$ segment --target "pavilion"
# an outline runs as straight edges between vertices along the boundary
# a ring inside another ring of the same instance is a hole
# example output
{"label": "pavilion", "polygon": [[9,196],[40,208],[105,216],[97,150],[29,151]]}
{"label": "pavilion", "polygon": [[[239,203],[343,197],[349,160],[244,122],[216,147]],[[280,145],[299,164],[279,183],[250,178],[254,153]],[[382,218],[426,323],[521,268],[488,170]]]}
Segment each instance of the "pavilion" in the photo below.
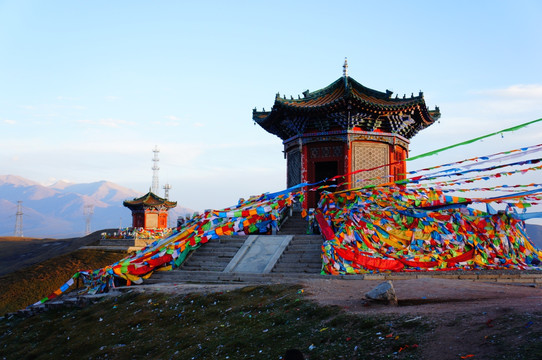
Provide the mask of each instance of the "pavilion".
{"label": "pavilion", "polygon": [[[337,175],[346,174],[345,180],[350,188],[373,184],[379,184],[404,179],[406,175],[406,168],[404,160],[408,157],[408,146],[412,137],[438,120],[440,116],[440,109],[428,110],[421,90],[417,96],[392,97],[393,91],[382,92],[368,88],[348,76],[348,65],[345,59],[343,76],[324,88],[316,91],[306,91],[296,99],[277,94],[271,111],[261,111],[253,110],[253,120],[266,131],[283,139],[284,155],[287,161],[287,188],[302,183],[312,183],[331,178]],[[303,208],[315,208],[319,197],[319,193],[311,192],[305,197]],[[379,168],[371,171],[351,173],[363,169]]]}
{"label": "pavilion", "polygon": [[170,201],[160,197],[150,191],[141,197],[130,200],[123,201],[124,206],[129,208],[132,212],[132,217],[133,221],[132,226],[134,228],[142,228],[146,230],[157,229],[164,229],[168,227],[168,210],[177,206],[177,202]]}

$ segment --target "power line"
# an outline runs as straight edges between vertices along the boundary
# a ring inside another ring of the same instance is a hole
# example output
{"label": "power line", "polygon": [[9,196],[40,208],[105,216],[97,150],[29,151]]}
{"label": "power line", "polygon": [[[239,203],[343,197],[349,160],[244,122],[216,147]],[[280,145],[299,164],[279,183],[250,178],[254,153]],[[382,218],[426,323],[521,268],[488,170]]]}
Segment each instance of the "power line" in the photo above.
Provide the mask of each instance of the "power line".
{"label": "power line", "polygon": [[14,235],[16,237],[23,237],[23,216],[22,201],[17,201],[17,206],[16,219]]}
{"label": "power line", "polygon": [[158,159],[159,150],[157,146],[153,149],[154,156],[152,160],[153,162],[153,168],[152,166],[153,174],[151,191],[155,194],[157,195],[159,190],[159,183],[158,172],[160,168],[158,167],[159,157]]}
{"label": "power line", "polygon": [[169,200],[169,190],[171,189],[171,185],[167,183],[166,183],[163,188],[164,190],[164,198],[167,200]]}
{"label": "power line", "polygon": [[89,235],[91,232],[91,219],[94,212],[94,205],[90,204],[84,206],[84,214],[86,218],[86,226],[85,235]]}

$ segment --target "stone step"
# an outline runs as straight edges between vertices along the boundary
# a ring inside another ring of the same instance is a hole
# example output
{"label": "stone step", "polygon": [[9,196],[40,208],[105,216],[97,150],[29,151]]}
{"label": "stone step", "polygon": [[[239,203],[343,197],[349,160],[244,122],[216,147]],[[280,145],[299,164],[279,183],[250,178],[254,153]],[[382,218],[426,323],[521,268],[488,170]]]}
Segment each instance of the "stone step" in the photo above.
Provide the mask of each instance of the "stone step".
{"label": "stone step", "polygon": [[300,213],[294,213],[292,216],[288,217],[282,225],[278,234],[291,235],[306,234],[308,226],[308,221],[302,218]]}
{"label": "stone step", "polygon": [[321,264],[322,262],[322,258],[318,255],[319,256],[314,255],[316,256],[306,256],[302,257],[300,256],[296,257],[290,256],[282,258],[277,262],[277,266],[279,264],[285,265],[283,264],[289,264],[293,265],[298,264]]}
{"label": "stone step", "polygon": [[205,266],[207,265],[229,263],[231,259],[231,257],[215,257],[211,258],[199,257],[192,257],[187,260],[183,265],[183,266],[190,265]]}
{"label": "stone step", "polygon": [[315,243],[309,244],[294,244],[296,243],[292,244],[287,247],[287,251],[291,252],[292,251],[317,251],[321,251],[321,248],[322,244],[313,244]]}
{"label": "stone step", "polygon": [[281,228],[282,231],[282,229],[297,228],[302,228],[306,229],[308,226],[308,224],[306,223],[286,223],[288,224],[284,224]]}
{"label": "stone step", "polygon": [[197,250],[196,249],[196,253],[192,254],[191,256],[187,258],[186,262],[208,262],[213,263],[211,262],[229,261],[236,254],[215,254],[203,253],[197,254]]}
{"label": "stone step", "polygon": [[219,241],[213,242],[212,240],[204,244],[201,245],[208,248],[217,247],[240,247],[245,242],[243,241],[231,241],[217,242]]}
{"label": "stone step", "polygon": [[279,232],[286,234],[300,235],[307,234],[307,228],[305,227],[282,227],[284,228],[280,228]]}
{"label": "stone step", "polygon": [[289,251],[294,251],[303,250],[313,252],[317,251],[321,251],[322,245],[321,243],[308,243],[304,244],[294,243],[288,246],[286,250]]}
{"label": "stone step", "polygon": [[182,272],[183,271],[191,271],[195,272],[200,271],[216,271],[221,272],[224,270],[225,266],[214,264],[216,265],[205,266],[189,265],[191,266],[181,267]]}
{"label": "stone step", "polygon": [[279,268],[278,269],[274,269],[272,273],[278,273],[291,274],[294,270],[296,274],[301,274],[305,273],[312,274],[320,274],[321,270],[320,268],[299,268],[293,269],[287,268],[283,269]]}
{"label": "stone step", "polygon": [[186,260],[182,265],[183,266],[211,266],[214,264],[226,264],[226,265],[231,261],[231,257],[220,257],[222,258],[214,257],[210,258],[200,257],[194,257]]}
{"label": "stone step", "polygon": [[288,250],[288,251],[284,253],[281,259],[286,258],[295,258],[306,257],[317,258],[321,258],[322,254],[322,252],[318,250],[318,251],[297,250],[293,250],[293,251]]}
{"label": "stone step", "polygon": [[306,221],[301,219],[297,219],[289,218],[287,221],[282,224],[283,226],[298,225],[308,225],[308,221]]}
{"label": "stone step", "polygon": [[311,268],[315,268],[320,269],[322,265],[322,261],[317,261],[315,262],[289,262],[291,263],[284,262],[278,263],[273,270],[282,269],[287,269],[293,272],[299,269]]}
{"label": "stone step", "polygon": [[200,256],[204,254],[206,255],[221,256],[233,256],[240,249],[231,247],[223,248],[219,248],[201,248],[194,252],[193,256]]}
{"label": "stone step", "polygon": [[281,228],[281,229],[296,228],[302,228],[307,229],[309,224],[301,222],[299,223],[290,223],[284,224]]}
{"label": "stone step", "polygon": [[215,240],[211,240],[206,243],[203,245],[222,246],[229,246],[227,245],[234,246],[240,246],[246,241],[244,240],[230,240],[226,241],[222,240],[223,241]]}
{"label": "stone step", "polygon": [[205,249],[225,248],[237,248],[241,247],[243,243],[241,242],[239,243],[206,243],[201,245],[200,248]]}
{"label": "stone step", "polygon": [[187,260],[194,261],[209,261],[211,262],[216,260],[227,259],[231,259],[237,252],[238,251],[232,252],[221,253],[219,252],[215,253],[209,252],[203,252],[198,254],[196,250],[196,252],[190,256]]}
{"label": "stone step", "polygon": [[274,266],[288,266],[309,265],[320,264],[322,263],[322,259],[318,257],[313,258],[297,259],[291,258],[287,258],[283,259]]}
{"label": "stone step", "polygon": [[307,240],[319,240],[323,241],[323,239],[322,235],[318,234],[298,234],[296,235],[295,236],[294,241]]}
{"label": "stone step", "polygon": [[287,248],[285,252],[284,251],[283,256],[289,256],[289,254],[294,254],[297,256],[301,254],[307,253],[308,254],[321,254],[322,252],[320,247],[312,248],[293,247],[291,248]]}
{"label": "stone step", "polygon": [[296,258],[294,257],[286,257],[280,260],[278,263],[285,263],[289,264],[302,263],[321,263],[322,259],[320,255],[318,254],[316,255],[302,255]]}
{"label": "stone step", "polygon": [[307,232],[307,230],[303,228],[292,228],[288,229],[280,229],[280,231],[278,231],[278,235],[296,235],[294,236],[301,235],[305,235]]}
{"label": "stone step", "polygon": [[321,264],[277,264],[277,265],[272,271],[272,272],[277,273],[277,272],[284,273],[289,273],[291,274],[309,272],[320,272],[322,267]]}
{"label": "stone step", "polygon": [[185,261],[184,265],[203,265],[217,263],[228,263],[230,262],[232,257],[231,256],[225,257],[195,257],[195,256]]}
{"label": "stone step", "polygon": [[203,250],[209,250],[209,251],[217,249],[227,249],[232,250],[239,249],[242,245],[242,243],[238,244],[204,244],[198,249]]}
{"label": "stone step", "polygon": [[293,238],[295,239],[289,244],[292,245],[312,245],[310,244],[318,245],[322,245],[324,241],[323,240],[322,238],[306,238],[301,239],[297,238]]}
{"label": "stone step", "polygon": [[194,272],[179,270],[168,272],[161,272],[144,281],[147,284],[154,284],[176,282],[185,283],[235,283],[240,282],[261,283],[265,283],[281,281],[285,279],[292,281],[296,279],[317,278],[323,277],[319,273],[313,272],[303,272],[298,274],[278,273],[257,274],[247,273],[225,273],[213,271],[204,271]]}

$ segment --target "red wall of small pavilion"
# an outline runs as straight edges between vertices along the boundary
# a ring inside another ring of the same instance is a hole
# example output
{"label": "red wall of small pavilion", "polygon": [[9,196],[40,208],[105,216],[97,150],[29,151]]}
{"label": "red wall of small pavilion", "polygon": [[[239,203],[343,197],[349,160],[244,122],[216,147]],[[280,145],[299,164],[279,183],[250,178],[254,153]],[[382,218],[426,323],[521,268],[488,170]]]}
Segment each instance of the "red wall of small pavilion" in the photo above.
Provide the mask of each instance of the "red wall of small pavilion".
{"label": "red wall of small pavilion", "polygon": [[161,212],[159,215],[158,224],[160,229],[167,228],[168,213],[166,212]]}
{"label": "red wall of small pavilion", "polygon": [[144,228],[145,224],[145,214],[142,212],[132,212],[132,219],[133,217],[132,227],[137,228]]}
{"label": "red wall of small pavilion", "polygon": [[[167,228],[168,222],[168,215],[167,211],[159,211],[161,212],[145,210],[140,212],[132,212],[132,217],[133,221],[131,226],[135,228],[154,229],[156,228],[161,229]],[[157,226],[153,226],[156,224],[156,221],[152,221],[148,216],[158,216],[157,221]]]}

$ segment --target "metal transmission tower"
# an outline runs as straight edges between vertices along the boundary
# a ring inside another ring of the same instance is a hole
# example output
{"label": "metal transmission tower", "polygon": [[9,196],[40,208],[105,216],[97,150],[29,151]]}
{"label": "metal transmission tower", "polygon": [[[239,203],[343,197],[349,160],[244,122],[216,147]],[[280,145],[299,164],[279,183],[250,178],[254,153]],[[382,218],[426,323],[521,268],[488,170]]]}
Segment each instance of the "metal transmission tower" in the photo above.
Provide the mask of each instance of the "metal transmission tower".
{"label": "metal transmission tower", "polygon": [[154,163],[152,168],[153,172],[152,185],[151,190],[154,194],[158,194],[159,188],[159,180],[158,176],[159,166],[158,167],[159,157],[158,159],[159,150],[157,146],[153,149],[154,155],[152,162]]}
{"label": "metal transmission tower", "polygon": [[16,237],[23,237],[23,218],[22,201],[17,201],[17,205],[16,220],[14,235]]}
{"label": "metal transmission tower", "polygon": [[169,190],[171,189],[171,185],[167,183],[166,183],[163,188],[164,190],[164,197],[167,201],[169,198]]}
{"label": "metal transmission tower", "polygon": [[91,232],[91,219],[94,212],[94,205],[90,204],[91,205],[85,205],[84,208],[84,214],[86,218],[86,226],[85,235],[89,235]]}

